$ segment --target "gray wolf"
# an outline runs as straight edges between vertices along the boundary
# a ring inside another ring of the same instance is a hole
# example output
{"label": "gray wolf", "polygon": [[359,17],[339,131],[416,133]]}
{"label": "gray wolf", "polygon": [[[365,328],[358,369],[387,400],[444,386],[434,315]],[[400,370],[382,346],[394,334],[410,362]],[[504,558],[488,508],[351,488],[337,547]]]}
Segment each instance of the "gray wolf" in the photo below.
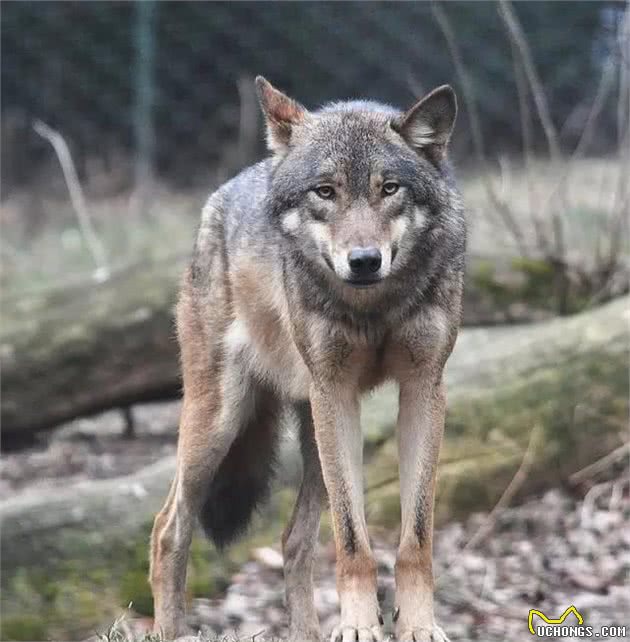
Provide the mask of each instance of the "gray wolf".
{"label": "gray wolf", "polygon": [[362,477],[362,439],[359,415],[360,396],[389,379],[400,386],[397,428],[401,498],[401,532],[396,565],[396,639],[416,642],[445,639],[433,616],[432,539],[436,466],[444,426],[445,396],[442,373],[455,342],[460,321],[465,249],[465,223],[462,203],[449,168],[447,149],[457,112],[455,93],[448,85],[437,88],[405,112],[369,101],[337,102],[311,112],[259,77],[255,83],[266,122],[270,158],[242,172],[211,195],[203,211],[192,261],[183,281],[176,316],[184,386],[176,475],[164,507],[156,517],[152,536],[150,580],[154,597],[156,630],[169,638],[184,634],[186,563],[195,521],[199,518],[210,538],[221,548],[243,531],[254,508],[265,496],[272,476],[281,414],[291,411],[299,427],[303,460],[303,479],[294,511],[282,539],[290,641],[320,641],[319,625],[313,602],[312,568],[322,506],[329,499],[336,550],[336,577],[342,616],[330,639],[363,642],[383,639],[376,587],[377,575],[364,515]]}

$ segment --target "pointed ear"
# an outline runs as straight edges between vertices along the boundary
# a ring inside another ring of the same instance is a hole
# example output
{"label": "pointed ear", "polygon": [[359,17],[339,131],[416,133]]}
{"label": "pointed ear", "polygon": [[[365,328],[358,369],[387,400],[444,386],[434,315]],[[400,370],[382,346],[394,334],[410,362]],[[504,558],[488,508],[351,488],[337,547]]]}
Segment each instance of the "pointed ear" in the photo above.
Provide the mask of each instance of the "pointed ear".
{"label": "pointed ear", "polygon": [[449,85],[443,85],[433,90],[399,118],[392,123],[392,127],[404,138],[411,147],[435,153],[440,159],[445,155],[447,146],[455,121],[457,113],[457,101],[455,93]]}
{"label": "pointed ear", "polygon": [[263,76],[258,76],[255,81],[259,100],[267,125],[267,140],[269,149],[274,152],[281,152],[286,151],[290,141],[293,128],[303,122],[308,113],[304,107],[275,88]]}

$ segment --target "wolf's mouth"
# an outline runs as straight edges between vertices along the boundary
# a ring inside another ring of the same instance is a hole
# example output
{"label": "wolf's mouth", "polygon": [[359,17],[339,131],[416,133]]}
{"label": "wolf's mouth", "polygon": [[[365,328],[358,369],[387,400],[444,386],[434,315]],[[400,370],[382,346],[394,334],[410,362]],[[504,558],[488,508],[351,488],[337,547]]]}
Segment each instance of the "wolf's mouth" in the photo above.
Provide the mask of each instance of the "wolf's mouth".
{"label": "wolf's mouth", "polygon": [[373,277],[375,278],[363,279],[344,279],[344,283],[352,287],[361,289],[370,287],[375,285],[379,283],[383,280],[381,277]]}

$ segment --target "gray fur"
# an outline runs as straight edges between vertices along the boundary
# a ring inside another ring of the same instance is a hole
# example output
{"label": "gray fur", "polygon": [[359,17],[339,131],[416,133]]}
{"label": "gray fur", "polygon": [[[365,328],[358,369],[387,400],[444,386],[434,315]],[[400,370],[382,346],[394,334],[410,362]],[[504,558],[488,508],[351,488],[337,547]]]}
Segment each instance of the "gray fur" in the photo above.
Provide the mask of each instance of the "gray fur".
{"label": "gray fur", "polygon": [[[451,296],[452,284],[461,280],[464,268],[466,229],[463,206],[449,162],[419,153],[391,130],[388,124],[404,114],[387,106],[368,101],[335,102],[312,114],[304,142],[290,148],[284,157],[268,159],[248,168],[223,186],[215,197],[221,199],[224,222],[225,245],[229,255],[245,248],[265,256],[275,254],[283,261],[285,277],[292,291],[297,291],[302,305],[326,314],[330,319],[358,328],[376,324],[381,336],[388,326],[401,323],[416,314],[423,305],[432,304],[447,308],[453,304],[459,305]],[[397,214],[411,220],[414,206],[427,207],[430,215],[427,228],[421,231],[410,230],[405,261],[394,261],[386,286],[375,296],[369,308],[357,309],[330,286],[335,277],[319,260],[319,251],[308,237],[285,234],[280,224],[282,213],[297,207],[302,221],[317,218],[316,207],[305,198],[323,171],[333,167],[341,170],[355,199],[365,198],[371,173],[381,166],[405,186],[407,192]],[[210,265],[198,250],[193,261],[193,272],[202,280],[210,278]],[[450,307],[449,313],[460,313]]]}

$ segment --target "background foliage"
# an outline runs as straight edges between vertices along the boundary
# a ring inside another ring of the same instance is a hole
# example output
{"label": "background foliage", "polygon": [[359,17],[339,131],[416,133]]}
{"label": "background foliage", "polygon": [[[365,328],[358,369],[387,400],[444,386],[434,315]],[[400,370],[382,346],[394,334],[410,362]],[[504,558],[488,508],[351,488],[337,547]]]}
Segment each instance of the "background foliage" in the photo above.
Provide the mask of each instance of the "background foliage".
{"label": "background foliage", "polygon": [[[182,183],[197,179],[222,160],[222,144],[238,137],[242,96],[238,81],[261,73],[311,107],[341,97],[368,97],[404,106],[432,86],[457,81],[449,51],[428,2],[342,2],[276,3],[268,2],[95,2],[6,3],[2,11],[2,109],[4,137],[3,190],[34,178],[37,165],[50,155],[45,143],[32,132],[31,121],[37,117],[65,134],[81,171],[89,159],[98,159],[108,166],[138,156],[165,177]],[[533,57],[547,91],[551,114],[566,145],[574,144],[582,129],[604,65],[613,48],[615,28],[624,3],[600,2],[520,2],[514,7],[528,39],[534,44]],[[488,148],[515,151],[521,142],[512,50],[494,2],[451,2],[444,5],[468,67]],[[609,148],[616,135],[613,108],[609,108],[595,146],[601,151]],[[464,126],[456,137],[460,157],[466,158],[470,143]],[[534,144],[543,145],[539,129]]]}

